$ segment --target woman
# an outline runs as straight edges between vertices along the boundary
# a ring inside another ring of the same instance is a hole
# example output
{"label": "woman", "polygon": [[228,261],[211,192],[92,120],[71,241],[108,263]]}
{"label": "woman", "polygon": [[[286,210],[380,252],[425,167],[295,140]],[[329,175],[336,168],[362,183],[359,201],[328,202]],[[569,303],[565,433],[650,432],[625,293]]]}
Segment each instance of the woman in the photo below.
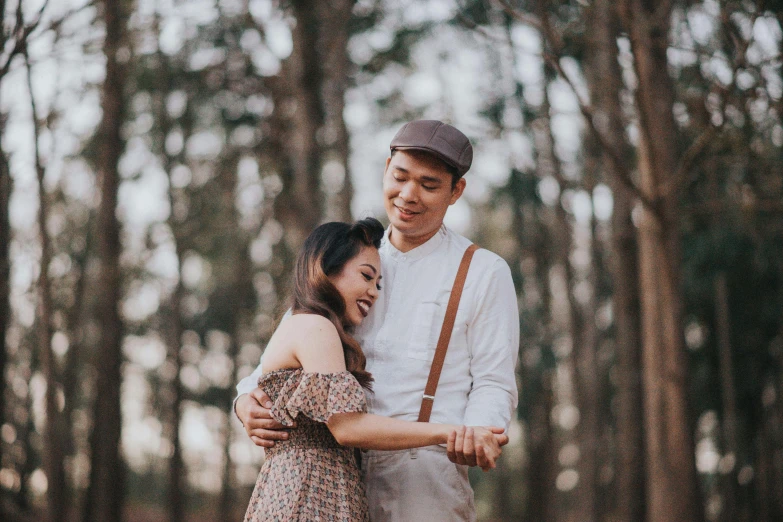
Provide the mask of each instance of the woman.
{"label": "woman", "polygon": [[[351,224],[334,222],[321,225],[307,238],[297,259],[294,277],[292,315],[282,322],[268,344],[264,354],[264,373],[258,384],[273,401],[271,415],[285,426],[297,425],[288,438],[269,448],[246,514],[245,521],[278,520],[329,520],[356,521],[369,520],[366,499],[352,447],[379,450],[398,450],[446,443],[449,436],[459,426],[410,422],[367,414],[364,389],[371,389],[372,377],[365,369],[365,358],[358,343],[347,331],[362,322],[377,299],[382,277],[378,249],[385,230],[377,220],[369,218]],[[478,441],[501,437],[484,428],[474,428]]]}

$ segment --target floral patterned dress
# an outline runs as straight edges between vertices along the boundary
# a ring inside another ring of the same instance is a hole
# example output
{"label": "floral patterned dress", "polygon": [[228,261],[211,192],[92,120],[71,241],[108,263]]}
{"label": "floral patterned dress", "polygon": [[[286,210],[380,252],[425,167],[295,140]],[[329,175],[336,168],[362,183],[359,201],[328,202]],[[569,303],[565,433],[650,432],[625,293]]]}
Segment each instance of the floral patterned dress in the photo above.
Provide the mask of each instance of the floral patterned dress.
{"label": "floral patterned dress", "polygon": [[258,383],[274,403],[270,414],[283,425],[291,426],[296,418],[297,428],[291,430],[287,441],[277,441],[274,447],[266,450],[266,459],[261,470],[245,516],[245,522],[278,521],[339,521],[352,522],[369,520],[366,496],[353,450],[338,444],[325,424],[333,413],[366,412],[366,399],[363,390],[352,374],[346,371],[326,374],[304,372],[301,368],[279,370],[263,375]]}

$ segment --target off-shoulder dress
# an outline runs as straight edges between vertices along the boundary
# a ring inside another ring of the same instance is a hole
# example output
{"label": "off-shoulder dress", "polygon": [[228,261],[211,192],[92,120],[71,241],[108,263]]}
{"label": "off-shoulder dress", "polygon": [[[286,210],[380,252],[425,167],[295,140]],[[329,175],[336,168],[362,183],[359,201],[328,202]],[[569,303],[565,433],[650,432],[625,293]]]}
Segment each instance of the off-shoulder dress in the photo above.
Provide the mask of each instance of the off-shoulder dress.
{"label": "off-shoulder dress", "polygon": [[291,426],[296,419],[297,428],[290,431],[289,440],[276,442],[274,447],[266,450],[266,458],[258,477],[245,517],[245,522],[278,521],[369,521],[366,495],[360,476],[353,449],[339,445],[325,424],[334,413],[366,412],[365,393],[356,379],[348,371],[325,374],[305,372],[300,368],[273,371],[260,377],[258,383],[274,403],[270,414],[283,425]]}

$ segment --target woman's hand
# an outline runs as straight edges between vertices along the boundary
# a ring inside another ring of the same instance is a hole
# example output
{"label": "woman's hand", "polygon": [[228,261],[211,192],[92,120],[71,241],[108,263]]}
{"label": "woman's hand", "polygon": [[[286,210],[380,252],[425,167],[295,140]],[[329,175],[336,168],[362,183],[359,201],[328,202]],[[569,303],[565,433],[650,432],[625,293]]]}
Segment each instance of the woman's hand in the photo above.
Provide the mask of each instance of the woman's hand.
{"label": "woman's hand", "polygon": [[454,463],[471,466],[480,466],[485,472],[496,467],[495,461],[499,458],[502,452],[501,447],[508,443],[508,438],[503,428],[493,427],[469,427],[463,426],[449,434],[447,446],[448,458]]}

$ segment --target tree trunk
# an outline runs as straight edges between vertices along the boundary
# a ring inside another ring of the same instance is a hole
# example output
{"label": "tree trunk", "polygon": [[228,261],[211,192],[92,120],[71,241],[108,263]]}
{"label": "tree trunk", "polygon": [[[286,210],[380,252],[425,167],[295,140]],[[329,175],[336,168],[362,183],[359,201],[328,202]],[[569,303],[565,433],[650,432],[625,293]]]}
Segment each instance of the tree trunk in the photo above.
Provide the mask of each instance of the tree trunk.
{"label": "tree trunk", "polygon": [[296,23],[293,33],[293,50],[289,59],[291,79],[290,86],[295,107],[289,139],[289,170],[283,174],[283,188],[276,201],[274,214],[284,227],[287,246],[293,251],[297,251],[308,234],[318,225],[323,214],[323,205],[320,184],[322,161],[322,150],[319,142],[324,121],[324,116],[321,92],[323,79],[318,52],[320,25],[317,10],[317,3],[310,0],[295,0],[291,2]]}
{"label": "tree trunk", "polygon": [[[167,409],[167,434],[171,443],[172,451],[168,461],[168,486],[167,505],[169,522],[182,522],[185,518],[184,466],[180,434],[181,414],[183,395],[181,376],[182,363],[181,350],[184,327],[182,317],[182,305],[185,294],[182,278],[182,268],[186,249],[183,240],[182,228],[175,216],[180,190],[175,188],[171,180],[172,171],[179,161],[185,162],[184,153],[180,153],[179,157],[173,157],[166,152],[165,142],[173,126],[166,107],[166,100],[171,91],[170,63],[168,57],[158,48],[157,55],[159,70],[157,71],[158,89],[154,97],[154,116],[159,133],[158,142],[162,166],[169,179],[168,195],[170,212],[166,221],[173,236],[177,263],[177,282],[171,296],[169,309],[170,317],[166,325],[168,354],[167,359],[175,370],[170,382],[161,407]],[[159,17],[155,17],[155,33],[159,35]],[[186,142],[191,132],[186,128],[183,133]]]}
{"label": "tree trunk", "polygon": [[345,93],[348,85],[349,69],[351,64],[347,50],[349,35],[348,26],[356,0],[337,0],[330,2],[318,2],[321,12],[322,36],[321,53],[324,70],[323,93],[325,124],[324,131],[326,142],[326,155],[328,160],[342,169],[343,179],[340,183],[336,172],[330,171],[324,187],[328,197],[325,215],[327,220],[348,221],[352,220],[351,203],[353,192],[349,166],[350,146],[348,130],[343,116],[345,107]]}
{"label": "tree trunk", "polygon": [[185,294],[181,279],[182,257],[181,246],[177,244],[178,271],[180,275],[171,299],[171,319],[169,327],[170,337],[168,344],[169,352],[168,358],[175,368],[171,383],[169,435],[172,446],[172,452],[169,460],[168,473],[168,522],[182,522],[185,518],[184,475],[184,466],[180,433],[181,415],[183,392],[180,376],[182,367],[181,348],[183,329],[181,314],[182,302]]}
{"label": "tree trunk", "polygon": [[726,273],[721,271],[716,277],[714,284],[715,291],[716,329],[720,364],[719,371],[721,383],[721,395],[723,410],[722,426],[723,430],[724,454],[733,456],[735,465],[725,477],[725,488],[723,492],[723,506],[721,512],[721,520],[731,522],[736,520],[737,482],[737,464],[739,460],[739,447],[737,437],[737,414],[731,344],[729,300]]}
{"label": "tree trunk", "polygon": [[91,443],[91,469],[85,518],[85,522],[122,521],[122,515],[125,472],[121,454],[121,406],[120,401],[122,353],[121,349],[123,328],[119,310],[121,295],[120,252],[120,226],[116,216],[118,189],[120,181],[118,165],[124,146],[121,131],[124,115],[125,64],[120,62],[120,52],[127,51],[125,29],[126,15],[123,1],[104,0],[102,7],[106,30],[104,53],[106,57],[106,72],[102,102],[103,114],[99,129],[101,144],[98,159],[98,169],[100,188],[100,203],[97,222],[97,251],[100,264],[97,321],[100,333],[100,341],[97,362],[97,380]]}
{"label": "tree trunk", "polygon": [[27,59],[27,79],[32,108],[34,152],[39,196],[38,226],[41,245],[40,271],[37,286],[38,344],[43,372],[46,380],[45,402],[46,422],[44,442],[44,467],[47,478],[47,516],[49,521],[54,522],[67,516],[66,495],[66,482],[64,466],[63,435],[67,429],[63,424],[58,402],[58,391],[60,387],[54,354],[51,343],[53,333],[52,318],[53,308],[48,270],[52,257],[51,241],[47,229],[49,206],[44,182],[45,172],[40,151],[40,121],[33,91],[31,67]]}
{"label": "tree trunk", "polygon": [[[0,427],[5,423],[5,414],[6,408],[5,401],[7,353],[6,348],[6,334],[10,319],[10,264],[9,251],[11,236],[9,213],[9,205],[12,188],[12,181],[7,157],[2,147],[2,137],[4,136],[6,116],[0,112]],[[4,453],[0,449],[0,462]]]}
{"label": "tree trunk", "polygon": [[667,69],[667,54],[671,1],[624,0],[623,15],[630,38],[637,78],[636,104],[639,117],[639,169],[641,190],[647,199],[654,202],[655,208],[643,207],[639,226],[643,355],[644,408],[647,456],[647,515],[650,522],[690,522],[704,520],[695,463],[693,433],[688,410],[687,363],[682,332],[683,312],[679,269],[680,255],[677,194],[666,190],[677,170],[676,128],[673,116],[674,91]]}
{"label": "tree trunk", "polygon": [[[615,339],[618,380],[616,392],[618,409],[616,417],[617,444],[616,485],[616,516],[619,521],[642,522],[645,513],[644,468],[644,440],[642,406],[641,366],[640,311],[637,271],[638,263],[636,231],[631,218],[633,202],[619,179],[631,173],[619,171],[605,150],[600,153],[604,177],[612,189],[614,199],[610,241],[611,259],[609,265],[613,282],[613,308],[616,332]],[[597,0],[592,4],[587,41],[589,50],[585,69],[594,110],[603,118],[606,141],[617,151],[625,152],[628,148],[624,135],[624,123],[620,101],[622,86],[621,70],[617,60],[618,50],[616,40],[619,35],[619,22],[613,3],[608,0]]]}
{"label": "tree trunk", "polygon": [[242,330],[246,323],[245,316],[247,310],[252,310],[254,301],[253,278],[253,268],[249,253],[249,241],[247,233],[241,228],[235,204],[238,186],[236,173],[239,157],[229,157],[221,167],[218,175],[223,214],[231,230],[236,230],[235,239],[226,253],[228,261],[226,265],[227,269],[222,285],[229,296],[220,301],[228,305],[228,322],[225,326],[230,338],[227,354],[232,364],[232,376],[224,393],[223,410],[226,414],[224,426],[223,462],[222,487],[220,499],[220,511],[225,522],[229,522],[235,519],[236,502],[234,498],[234,466],[231,459],[230,450],[234,432],[233,425],[237,421],[233,413],[234,383],[238,381],[238,355],[242,340]]}
{"label": "tree trunk", "polygon": [[550,522],[557,521],[555,492],[554,485],[556,476],[554,472],[556,465],[553,429],[551,423],[551,413],[554,403],[552,384],[552,372],[546,370],[541,377],[540,399],[534,404],[531,414],[530,437],[531,437],[530,466],[528,472],[530,486],[529,493],[529,500],[526,507],[526,515],[523,520]]}
{"label": "tree trunk", "polygon": [[[598,468],[597,454],[600,429],[597,395],[598,391],[598,376],[595,367],[595,335],[588,336],[585,312],[573,293],[576,279],[570,257],[573,246],[573,227],[561,200],[554,207],[555,216],[554,229],[550,231],[554,241],[554,261],[561,266],[564,275],[568,306],[568,331],[571,342],[571,369],[575,393],[574,400],[579,410],[579,420],[577,435],[580,455],[578,465],[579,481],[576,492],[577,504],[575,510],[581,520],[587,522],[596,521],[598,516],[597,502]],[[544,146],[539,157],[549,164],[548,174],[557,179],[561,192],[569,186],[563,174],[561,162],[555,149],[555,140],[551,124],[551,107],[548,96],[548,90],[544,88],[544,102],[541,109],[543,135],[538,144]],[[554,78],[555,72],[545,64],[547,84]],[[538,15],[545,16],[541,7]]]}

